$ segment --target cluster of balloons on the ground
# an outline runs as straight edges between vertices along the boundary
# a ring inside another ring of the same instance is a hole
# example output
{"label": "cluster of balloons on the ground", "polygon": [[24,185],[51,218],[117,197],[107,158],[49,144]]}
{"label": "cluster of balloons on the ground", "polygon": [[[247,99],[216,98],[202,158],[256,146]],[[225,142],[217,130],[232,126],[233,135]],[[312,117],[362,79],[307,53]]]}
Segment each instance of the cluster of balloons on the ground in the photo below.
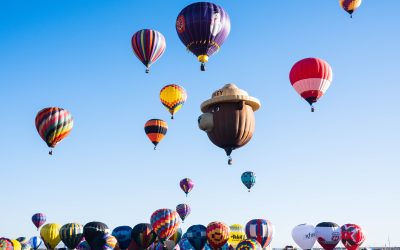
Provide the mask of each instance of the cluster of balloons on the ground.
{"label": "cluster of balloons on the ground", "polygon": [[308,224],[301,224],[293,228],[292,233],[292,238],[301,249],[312,249],[316,241],[326,250],[333,250],[337,245],[341,241],[347,250],[357,250],[361,246],[365,239],[365,235],[363,229],[359,225],[353,224],[344,224],[341,228],[338,224],[331,222],[321,222],[315,226]]}

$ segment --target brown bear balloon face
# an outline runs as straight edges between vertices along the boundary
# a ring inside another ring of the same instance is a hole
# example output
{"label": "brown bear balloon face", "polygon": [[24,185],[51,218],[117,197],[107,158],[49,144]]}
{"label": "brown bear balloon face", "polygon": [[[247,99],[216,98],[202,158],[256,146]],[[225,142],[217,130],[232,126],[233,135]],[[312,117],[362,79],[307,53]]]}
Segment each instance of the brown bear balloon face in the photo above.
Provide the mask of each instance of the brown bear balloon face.
{"label": "brown bear balloon face", "polygon": [[224,149],[229,157],[233,149],[241,147],[248,143],[252,137],[255,127],[255,122],[254,111],[260,107],[260,102],[255,98],[251,97],[244,91],[239,89],[233,84],[227,84],[221,89],[214,92],[211,99],[204,102],[201,106],[201,108],[204,113],[199,118],[199,127],[206,132],[210,140],[217,146]]}

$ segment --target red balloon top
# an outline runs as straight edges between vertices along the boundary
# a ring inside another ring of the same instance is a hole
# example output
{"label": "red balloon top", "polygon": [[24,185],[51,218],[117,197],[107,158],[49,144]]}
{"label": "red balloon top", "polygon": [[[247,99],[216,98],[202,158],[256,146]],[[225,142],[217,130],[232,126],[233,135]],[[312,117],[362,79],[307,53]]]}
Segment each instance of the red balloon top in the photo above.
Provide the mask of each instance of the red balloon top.
{"label": "red balloon top", "polygon": [[332,82],[332,70],[329,64],[325,61],[321,59],[317,58],[305,58],[295,63],[290,72],[289,76],[291,84],[294,85],[298,81],[311,78],[319,78],[328,80]]}

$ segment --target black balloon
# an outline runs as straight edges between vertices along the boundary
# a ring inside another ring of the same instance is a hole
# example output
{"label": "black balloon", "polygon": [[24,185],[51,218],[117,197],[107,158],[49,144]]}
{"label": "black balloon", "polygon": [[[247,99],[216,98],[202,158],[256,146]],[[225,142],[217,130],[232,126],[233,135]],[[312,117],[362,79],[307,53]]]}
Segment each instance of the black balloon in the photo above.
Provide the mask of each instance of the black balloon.
{"label": "black balloon", "polygon": [[92,247],[93,242],[96,237],[105,235],[106,233],[110,233],[110,231],[107,225],[101,222],[88,222],[84,227],[83,233],[86,241],[87,241],[89,245],[93,250],[93,245]]}

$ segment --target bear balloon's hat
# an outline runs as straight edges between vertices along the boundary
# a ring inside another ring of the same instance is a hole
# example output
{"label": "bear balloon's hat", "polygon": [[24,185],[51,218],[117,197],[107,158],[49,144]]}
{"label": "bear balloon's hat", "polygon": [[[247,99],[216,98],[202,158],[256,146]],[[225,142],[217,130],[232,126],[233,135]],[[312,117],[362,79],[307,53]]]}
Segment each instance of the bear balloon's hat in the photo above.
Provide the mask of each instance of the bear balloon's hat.
{"label": "bear balloon's hat", "polygon": [[247,92],[243,90],[238,88],[235,84],[231,83],[227,84],[222,88],[214,92],[213,93],[211,99],[207,100],[201,104],[201,111],[203,112],[207,112],[208,107],[217,103],[234,102],[245,101],[246,104],[252,107],[253,111],[255,111],[259,109],[261,105],[260,101],[257,98],[249,96]]}

